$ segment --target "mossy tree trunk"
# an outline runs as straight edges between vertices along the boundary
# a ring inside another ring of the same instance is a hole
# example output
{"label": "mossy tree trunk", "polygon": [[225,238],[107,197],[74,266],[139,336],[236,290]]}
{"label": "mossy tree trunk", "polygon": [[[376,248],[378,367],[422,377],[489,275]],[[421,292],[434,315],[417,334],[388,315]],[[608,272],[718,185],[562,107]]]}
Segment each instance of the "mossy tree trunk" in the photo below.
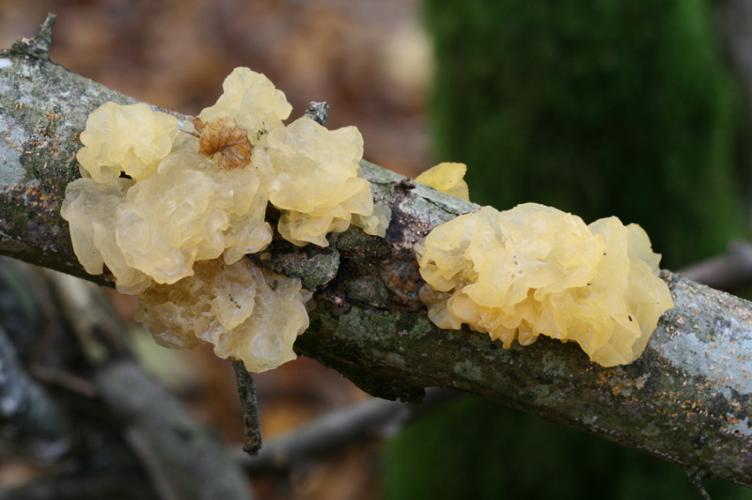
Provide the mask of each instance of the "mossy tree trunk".
{"label": "mossy tree trunk", "polygon": [[[628,0],[580,1],[470,0],[462,2],[426,0],[426,18],[434,41],[437,69],[431,105],[436,148],[440,159],[467,162],[472,199],[505,210],[520,202],[537,201],[577,213],[589,220],[615,214],[627,222],[637,222],[647,229],[658,252],[664,253],[664,265],[678,266],[723,250],[730,240],[742,234],[742,212],[732,180],[739,102],[715,47],[710,9],[704,0]],[[690,496],[692,487],[682,471],[629,450],[478,400],[462,400],[409,427],[388,445],[384,461],[387,496],[392,499],[411,498],[660,498]],[[727,484],[715,484],[712,493],[736,499],[740,493]]]}
{"label": "mossy tree trunk", "polygon": [[437,65],[432,107],[437,154],[443,159],[467,162],[474,201],[503,209],[528,200],[545,203],[580,214],[587,221],[610,215],[641,224],[650,234],[657,252],[664,254],[664,265],[680,267],[723,250],[730,239],[742,235],[741,203],[733,181],[736,115],[741,103],[717,50],[707,0],[630,0],[531,2],[523,0],[469,0],[460,3],[426,0],[427,20],[434,37]]}

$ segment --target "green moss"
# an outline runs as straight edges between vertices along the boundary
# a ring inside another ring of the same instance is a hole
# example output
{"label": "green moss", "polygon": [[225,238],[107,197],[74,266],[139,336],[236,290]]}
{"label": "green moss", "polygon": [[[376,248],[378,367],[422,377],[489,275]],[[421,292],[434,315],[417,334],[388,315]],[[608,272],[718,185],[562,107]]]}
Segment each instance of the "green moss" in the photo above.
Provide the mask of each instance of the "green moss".
{"label": "green moss", "polygon": [[269,250],[253,257],[257,263],[274,271],[288,276],[300,279],[304,288],[312,291],[322,288],[335,278],[339,269],[340,256],[338,251],[331,248],[318,250],[313,252],[306,248],[302,249],[283,241],[278,241]]}
{"label": "green moss", "polygon": [[740,208],[732,179],[737,98],[715,47],[709,8],[704,0],[621,0],[538,2],[519,0],[470,0],[462,2],[427,1],[427,16],[433,36],[438,63],[432,108],[438,158],[468,163],[472,200],[505,209],[523,201],[537,201],[578,213],[588,220],[613,214],[644,226],[669,267],[680,266],[724,249],[729,240],[741,234]]}
{"label": "green moss", "polygon": [[0,220],[2,223],[0,230],[12,234],[25,232],[27,228],[29,215],[25,211],[24,207],[16,203],[8,193],[0,193]]}
{"label": "green moss", "polygon": [[[398,500],[429,499],[436,500],[467,499],[564,499],[568,498],[629,499],[662,499],[698,497],[681,469],[639,452],[594,439],[582,439],[582,433],[553,425],[537,418],[474,398],[467,397],[449,403],[439,411],[408,427],[388,444],[383,462],[385,498]],[[752,490],[745,490],[723,482],[708,482],[707,487],[713,498],[752,499]]]}
{"label": "green moss", "polygon": [[355,278],[346,281],[345,286],[347,298],[349,300],[378,307],[387,307],[390,302],[390,293],[381,281],[371,276],[366,277]]}

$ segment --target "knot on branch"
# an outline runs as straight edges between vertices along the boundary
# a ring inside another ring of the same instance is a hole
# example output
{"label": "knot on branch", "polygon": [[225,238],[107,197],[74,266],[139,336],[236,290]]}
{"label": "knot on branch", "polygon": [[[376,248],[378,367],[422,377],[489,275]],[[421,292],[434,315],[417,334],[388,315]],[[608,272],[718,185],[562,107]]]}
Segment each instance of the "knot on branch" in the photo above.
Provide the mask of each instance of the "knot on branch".
{"label": "knot on branch", "polygon": [[56,15],[52,13],[48,13],[41,25],[38,34],[31,38],[22,38],[13,44],[9,52],[13,55],[20,55],[42,60],[49,60],[49,52],[52,42],[52,32],[56,19]]}
{"label": "knot on branch", "polygon": [[321,125],[324,125],[328,118],[330,106],[326,101],[310,101],[305,112],[305,116],[309,117]]}

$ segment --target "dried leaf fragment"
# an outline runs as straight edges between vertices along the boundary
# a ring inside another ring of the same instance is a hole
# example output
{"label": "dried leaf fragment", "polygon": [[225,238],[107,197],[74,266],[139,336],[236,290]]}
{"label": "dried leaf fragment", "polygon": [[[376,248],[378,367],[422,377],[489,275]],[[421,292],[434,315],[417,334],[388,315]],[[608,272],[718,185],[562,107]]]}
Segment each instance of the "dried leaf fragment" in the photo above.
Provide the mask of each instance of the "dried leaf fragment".
{"label": "dried leaf fragment", "polygon": [[239,128],[231,118],[223,117],[206,123],[197,116],[194,120],[194,125],[199,135],[199,152],[210,158],[218,153],[222,156],[219,161],[219,167],[226,169],[239,168],[250,164],[252,147],[245,130]]}

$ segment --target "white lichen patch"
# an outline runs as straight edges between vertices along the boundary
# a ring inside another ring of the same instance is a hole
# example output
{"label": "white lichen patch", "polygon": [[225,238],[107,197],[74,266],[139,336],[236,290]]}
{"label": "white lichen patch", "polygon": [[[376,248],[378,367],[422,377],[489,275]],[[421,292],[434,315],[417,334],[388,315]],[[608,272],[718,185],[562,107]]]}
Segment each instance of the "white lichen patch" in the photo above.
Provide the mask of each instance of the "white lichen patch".
{"label": "white lichen patch", "polygon": [[430,319],[440,328],[459,329],[463,323],[475,331],[486,332],[509,348],[516,339],[522,346],[532,344],[541,335],[578,343],[593,361],[604,366],[613,366],[632,362],[642,353],[662,313],[674,306],[668,287],[657,275],[660,256],[652,252],[647,235],[635,224],[625,226],[614,217],[599,220],[587,226],[579,217],[542,205],[527,203],[503,212],[485,206],[473,214],[467,214],[434,228],[416,250],[421,273],[428,286],[421,291],[421,297],[428,306]]}
{"label": "white lichen patch", "polygon": [[[19,152],[6,141],[0,139],[0,186],[11,186],[22,182],[24,170],[22,166]],[[2,126],[0,126],[0,133],[2,133]]]}
{"label": "white lichen patch", "polygon": [[3,69],[11,67],[12,65],[13,64],[11,59],[7,58],[0,58],[0,69]]}
{"label": "white lichen patch", "polygon": [[[731,389],[720,394],[728,400],[734,399],[733,392],[745,397],[752,394],[752,333],[739,321],[730,315],[723,320],[730,322],[719,331],[710,330],[711,338],[702,339],[693,333],[679,337],[661,336],[661,342],[655,344],[656,350],[673,365],[687,371],[691,375],[706,378],[719,387]],[[733,335],[734,332],[743,332],[743,335]],[[712,350],[712,358],[706,354]]]}

